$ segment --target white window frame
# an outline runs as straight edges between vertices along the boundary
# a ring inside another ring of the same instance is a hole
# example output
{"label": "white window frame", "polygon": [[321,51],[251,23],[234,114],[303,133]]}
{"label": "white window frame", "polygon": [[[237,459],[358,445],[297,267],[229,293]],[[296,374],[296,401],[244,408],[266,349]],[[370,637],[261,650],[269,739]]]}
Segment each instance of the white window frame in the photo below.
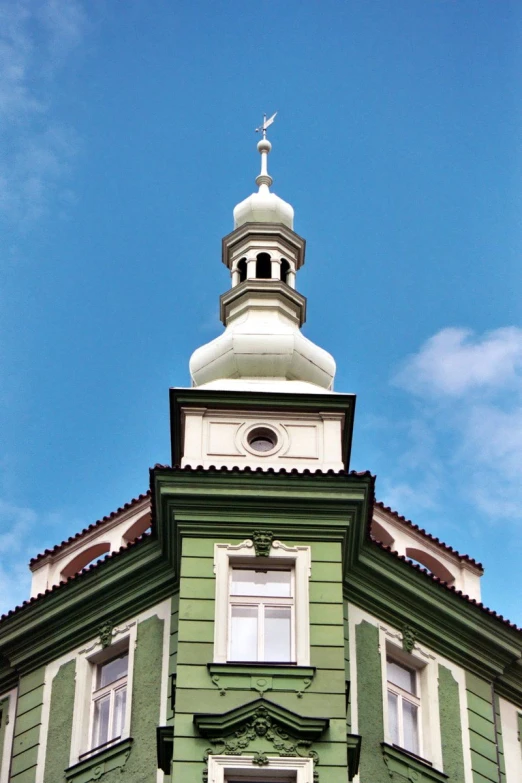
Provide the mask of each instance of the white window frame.
{"label": "white window frame", "polygon": [[[419,672],[417,668],[411,665],[411,662],[406,663],[395,656],[388,654],[386,663],[392,662],[402,667],[413,674],[415,683],[415,693],[412,693],[402,688],[390,680],[387,672],[387,696],[391,693],[397,698],[397,711],[396,716],[398,732],[398,741],[397,746],[415,755],[423,757],[422,732],[422,710],[420,680]],[[404,701],[417,707],[416,718],[416,725],[417,741],[418,747],[416,751],[406,747],[404,742],[403,709],[403,703]],[[388,712],[388,730],[391,736],[390,725],[389,702],[387,697]]]}
{"label": "white window frame", "polygon": [[[420,703],[418,717],[419,745],[419,757],[428,761],[437,769],[443,770],[439,707],[438,684],[438,664],[433,654],[416,643],[411,653],[404,651],[400,645],[401,633],[390,631],[385,631],[381,629],[382,636],[380,645],[381,653],[383,693],[384,732],[385,740],[390,745],[394,744],[389,727],[387,662],[388,658],[417,672],[417,695]],[[412,753],[404,748],[404,753]]]}
{"label": "white window frame", "polygon": [[[90,748],[83,755],[96,753],[123,739],[123,731],[126,721],[126,717],[129,701],[128,675],[129,671],[129,653],[128,646],[122,645],[119,652],[112,647],[108,648],[109,653],[114,653],[108,657],[103,654],[100,660],[95,661],[91,659],[91,663],[94,668],[92,675],[91,711],[89,725]],[[95,706],[97,702],[109,695],[110,701],[108,726],[110,734],[114,723],[114,711],[117,692],[126,688],[125,707],[125,714],[121,734],[109,739],[103,743],[95,742]],[[104,686],[97,688],[97,681],[101,668],[106,664],[126,654],[127,658],[127,671],[124,676]]]}
{"label": "white window frame", "polygon": [[311,573],[311,546],[289,547],[279,541],[273,541],[268,558],[256,558],[253,541],[248,539],[237,545],[219,543],[214,545],[214,572],[216,576],[216,589],[214,635],[214,663],[228,663],[230,615],[230,569],[242,565],[249,568],[260,567],[264,569],[290,567],[293,571],[294,597],[294,606],[292,635],[294,640],[294,660],[288,663],[303,666],[310,666],[309,592],[309,580]]}
{"label": "white window frame", "polygon": [[[232,621],[233,607],[243,606],[257,609],[256,623],[258,640],[257,647],[257,658],[251,662],[260,663],[272,663],[272,661],[267,661],[262,657],[265,646],[265,609],[281,607],[290,608],[290,659],[281,663],[296,663],[295,622],[295,570],[293,566],[263,566],[262,571],[282,571],[290,573],[290,596],[238,595],[232,594],[233,572],[245,569],[252,570],[252,564],[242,565],[231,563],[229,569],[229,613],[228,617],[229,627],[231,627]],[[228,644],[228,660],[235,661],[231,653],[232,635],[229,633]]]}
{"label": "white window frame", "polygon": [[98,639],[79,652],[77,659],[76,682],[71,748],[69,764],[71,766],[92,756],[110,746],[110,742],[98,749],[92,747],[93,735],[93,713],[95,681],[98,666],[118,656],[122,652],[128,649],[127,695],[124,725],[120,739],[113,742],[118,742],[131,736],[130,735],[134,658],[137,630],[136,622],[134,621],[122,628],[113,629],[112,644],[104,648]]}
{"label": "white window frame", "polygon": [[292,757],[269,757],[267,766],[259,767],[253,764],[253,756],[246,755],[239,757],[220,755],[209,755],[208,760],[208,783],[225,783],[239,779],[258,781],[265,780],[277,783],[279,774],[284,781],[284,775],[295,772],[295,783],[313,783],[313,774],[314,768],[313,759]]}

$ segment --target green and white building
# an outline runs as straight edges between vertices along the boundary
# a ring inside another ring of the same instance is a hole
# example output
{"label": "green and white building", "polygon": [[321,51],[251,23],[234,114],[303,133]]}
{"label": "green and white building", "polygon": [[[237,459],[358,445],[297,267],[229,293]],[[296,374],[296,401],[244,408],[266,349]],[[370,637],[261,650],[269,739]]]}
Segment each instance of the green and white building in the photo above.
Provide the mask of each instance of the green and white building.
{"label": "green and white building", "polygon": [[171,466],[155,466],[150,472],[150,491],[31,561],[32,591],[30,599],[3,617],[0,626],[0,783],[287,783],[522,783],[522,631],[480,603],[481,566],[375,500],[373,475],[349,471],[356,396],[333,391],[334,358],[301,335],[307,301],[296,289],[299,270],[305,260],[305,240],[293,230],[293,208],[271,192],[267,163],[270,144],[265,137],[259,143],[262,170],[256,181],[259,189],[234,209],[234,230],[222,240],[222,259],[231,274],[231,287],[220,299],[223,335],[196,351],[190,361],[193,387],[170,389]]}

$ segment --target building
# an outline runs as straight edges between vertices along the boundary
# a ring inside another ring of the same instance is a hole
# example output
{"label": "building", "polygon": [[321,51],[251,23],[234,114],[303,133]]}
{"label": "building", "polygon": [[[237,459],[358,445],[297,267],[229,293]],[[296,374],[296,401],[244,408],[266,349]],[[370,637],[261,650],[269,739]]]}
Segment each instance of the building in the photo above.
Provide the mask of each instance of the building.
{"label": "building", "polygon": [[375,500],[373,475],[349,471],[356,396],[332,392],[335,364],[331,356],[301,335],[307,300],[296,291],[297,275],[305,260],[305,242],[293,229],[293,208],[269,190],[267,122],[258,149],[262,157],[257,191],[234,208],[234,230],[222,240],[222,259],[231,273],[231,288],[220,298],[224,333],[191,357],[192,389],[170,389],[172,466],[155,466],[150,472],[150,491],[31,561],[32,598],[3,617],[0,626],[0,783],[141,783],[164,780],[179,783],[386,783],[519,783],[522,779],[522,631],[480,603],[481,566]]}

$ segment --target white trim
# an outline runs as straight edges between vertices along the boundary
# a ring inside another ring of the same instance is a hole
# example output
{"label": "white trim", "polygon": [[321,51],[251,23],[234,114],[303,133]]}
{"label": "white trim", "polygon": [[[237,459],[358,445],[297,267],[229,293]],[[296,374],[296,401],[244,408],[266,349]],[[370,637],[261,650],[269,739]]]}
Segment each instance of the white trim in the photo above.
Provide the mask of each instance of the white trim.
{"label": "white trim", "polygon": [[11,758],[15,724],[17,700],[17,687],[0,695],[0,701],[9,698],[9,703],[7,716],[3,716],[3,720],[7,717],[7,722],[4,735],[3,753],[0,759],[0,781],[8,781]]}
{"label": "white trim", "polygon": [[128,659],[127,702],[124,725],[121,736],[122,740],[130,736],[130,724],[132,705],[132,684],[137,631],[137,622],[133,621],[121,629],[114,629],[112,644],[104,649],[98,640],[86,648],[82,649],[77,657],[76,676],[76,684],[72,732],[69,764],[73,765],[79,761],[81,755],[91,751],[93,707],[93,683],[98,665],[109,659],[120,650],[128,649]]}
{"label": "white trim", "polygon": [[257,781],[264,778],[268,781],[272,780],[277,781],[277,777],[273,777],[279,772],[285,773],[296,772],[296,783],[313,783],[313,773],[314,767],[313,760],[294,757],[269,757],[268,765],[259,767],[253,765],[253,756],[242,756],[238,757],[221,755],[208,756],[208,783],[226,783],[228,774],[239,775],[245,774],[249,777],[254,776]]}
{"label": "white trim", "polygon": [[[275,565],[289,564],[294,568],[295,590],[295,648],[297,665],[306,666],[310,665],[309,593],[309,580],[311,573],[311,546],[289,547],[279,541],[273,541],[269,558],[258,558],[263,565],[269,567],[271,562]],[[252,540],[248,539],[237,545],[219,543],[214,545],[214,572],[216,576],[216,588],[214,638],[214,663],[227,663],[228,644],[229,570],[231,565],[247,563],[256,557]]]}
{"label": "white trim", "polygon": [[521,745],[522,737],[518,737],[518,715],[520,711],[515,705],[500,697],[499,700],[502,736],[504,753],[506,777],[507,783],[519,783],[522,778],[522,760]]}

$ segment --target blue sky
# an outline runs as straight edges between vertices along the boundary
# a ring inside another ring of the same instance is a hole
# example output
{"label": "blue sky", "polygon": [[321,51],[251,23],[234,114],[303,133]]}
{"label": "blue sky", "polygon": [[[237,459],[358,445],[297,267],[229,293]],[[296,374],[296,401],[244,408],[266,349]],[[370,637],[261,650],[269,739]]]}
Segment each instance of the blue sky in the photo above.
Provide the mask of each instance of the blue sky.
{"label": "blue sky", "polygon": [[177,3],[162,1],[0,0],[0,363],[0,610],[5,610],[28,596],[28,559],[147,489],[149,465],[169,460],[168,387],[189,384],[188,359],[194,348],[219,334],[218,297],[230,284],[220,257],[220,238],[232,229],[232,207],[252,191],[259,164],[254,131],[264,113],[278,110],[269,165],[276,192],[294,205],[296,230],[307,239],[307,260],[296,285],[308,298],[307,336],[334,354],[338,366],[336,389],[358,395],[352,467],[377,473],[377,497],[463,552],[486,564],[482,595],[487,604],[522,625],[520,566],[522,551],[522,141],[522,5],[508,0],[351,0]]}

